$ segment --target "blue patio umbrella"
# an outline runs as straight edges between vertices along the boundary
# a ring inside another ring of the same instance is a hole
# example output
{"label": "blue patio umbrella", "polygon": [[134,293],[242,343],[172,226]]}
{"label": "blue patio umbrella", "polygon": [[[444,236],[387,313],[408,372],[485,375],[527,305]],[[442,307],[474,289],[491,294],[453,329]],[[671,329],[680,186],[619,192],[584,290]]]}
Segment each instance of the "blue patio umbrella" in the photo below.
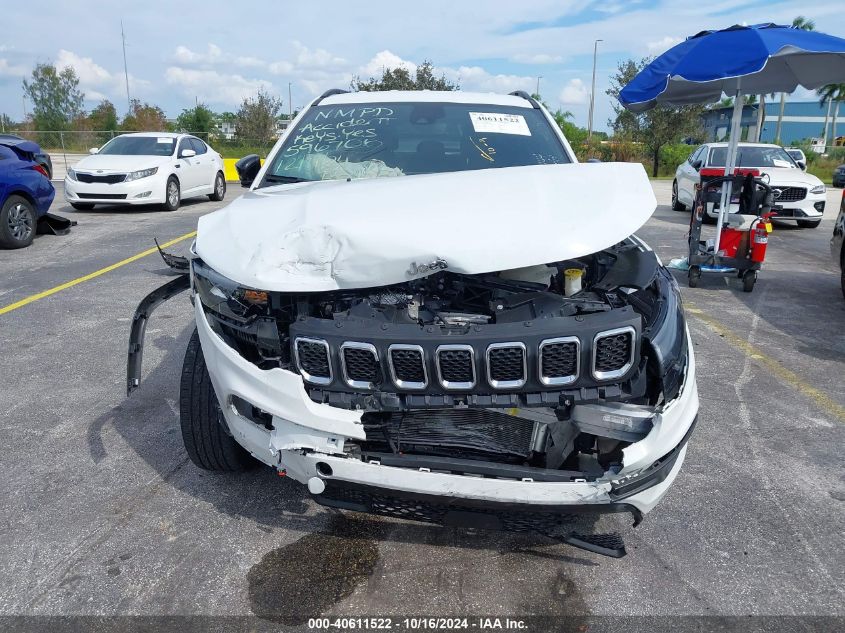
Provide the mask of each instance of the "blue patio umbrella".
{"label": "blue patio umbrella", "polygon": [[[845,39],[817,32],[768,23],[746,26],[737,25],[717,31],[703,31],[688,38],[656,58],[620,91],[619,100],[624,107],[634,112],[642,112],[661,104],[677,106],[718,101],[724,93],[735,98],[726,161],[726,174],[733,173],[740,134],[740,124],[743,102],[742,95],[793,91],[800,85],[808,89],[815,89],[830,83],[845,83]],[[730,194],[729,181],[723,190],[714,252],[718,253],[719,237]]]}

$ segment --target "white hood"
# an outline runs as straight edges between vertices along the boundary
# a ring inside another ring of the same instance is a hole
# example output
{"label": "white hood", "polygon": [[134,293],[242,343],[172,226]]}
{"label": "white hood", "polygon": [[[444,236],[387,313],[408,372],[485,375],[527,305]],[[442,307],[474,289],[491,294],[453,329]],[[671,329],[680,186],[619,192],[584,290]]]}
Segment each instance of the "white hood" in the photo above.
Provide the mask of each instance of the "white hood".
{"label": "white hood", "polygon": [[221,274],[245,286],[274,291],[322,291],[388,285],[424,276],[446,265],[451,272],[474,274],[532,266],[591,254],[626,239],[644,224],[656,208],[656,200],[642,165],[631,163],[590,163],[584,164],[531,166],[390,178],[325,181],[277,186],[247,193],[223,209],[200,218],[196,246],[198,255]]}
{"label": "white hood", "polygon": [[171,157],[155,155],[122,155],[97,154],[84,157],[73,166],[75,171],[94,172],[101,169],[104,173],[111,172],[117,172],[121,173],[151,168],[169,162]]}

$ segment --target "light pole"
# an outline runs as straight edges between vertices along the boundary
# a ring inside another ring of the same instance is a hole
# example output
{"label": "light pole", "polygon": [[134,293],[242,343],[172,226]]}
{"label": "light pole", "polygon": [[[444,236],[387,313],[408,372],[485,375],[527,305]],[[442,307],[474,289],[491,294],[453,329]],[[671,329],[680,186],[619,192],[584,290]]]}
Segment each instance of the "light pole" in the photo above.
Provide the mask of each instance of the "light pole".
{"label": "light pole", "polygon": [[292,109],[291,88],[291,83],[290,81],[288,85],[289,91],[289,122],[292,118]]}
{"label": "light pole", "polygon": [[592,85],[591,89],[588,119],[588,140],[592,138],[595,93],[596,68],[597,48],[598,43],[603,41],[601,38],[594,41],[594,52],[592,74]]}
{"label": "light pole", "polygon": [[544,77],[542,76],[538,76],[537,79],[536,85],[536,89],[535,93],[538,97],[538,99],[540,94],[539,90],[540,80]]}

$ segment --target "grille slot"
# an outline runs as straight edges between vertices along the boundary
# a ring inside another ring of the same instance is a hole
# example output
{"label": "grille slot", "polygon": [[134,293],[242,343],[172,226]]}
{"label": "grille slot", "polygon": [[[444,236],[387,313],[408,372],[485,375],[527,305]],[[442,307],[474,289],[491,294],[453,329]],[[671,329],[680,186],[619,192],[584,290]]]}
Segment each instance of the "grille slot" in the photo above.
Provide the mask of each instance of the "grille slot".
{"label": "grille slot", "polygon": [[127,174],[120,174],[98,175],[76,172],[76,179],[80,182],[87,183],[110,184],[115,184],[124,182]]}
{"label": "grille slot", "polygon": [[599,333],[595,336],[593,347],[593,376],[598,380],[614,379],[622,376],[630,369],[633,363],[635,330],[630,327],[626,327]]}
{"label": "grille slot", "polygon": [[309,382],[322,385],[329,384],[333,378],[329,352],[329,346],[327,342],[321,339],[297,338],[295,342],[295,353],[297,366],[304,379]]}
{"label": "grille slot", "polygon": [[580,340],[576,337],[561,337],[542,341],[539,347],[539,372],[541,383],[548,385],[560,385],[569,384],[578,379],[580,364]]}
{"label": "grille slot", "polygon": [[381,382],[381,370],[377,350],[373,345],[365,343],[347,342],[341,345],[342,368],[345,380],[351,387],[372,389],[376,384]]}
{"label": "grille slot", "polygon": [[77,196],[82,199],[106,199],[121,200],[127,198],[127,194],[98,193],[78,193]]}
{"label": "grille slot", "polygon": [[518,388],[526,383],[526,349],[524,344],[517,342],[509,342],[489,345],[486,352],[487,360],[488,382],[495,388]]}
{"label": "grille slot", "polygon": [[447,389],[470,389],[474,387],[476,382],[474,356],[473,348],[468,345],[441,345],[436,349],[437,369],[441,385]]}
{"label": "grille slot", "polygon": [[413,389],[424,389],[428,383],[428,379],[423,348],[418,345],[393,344],[389,347],[388,351],[391,376],[394,383],[400,388]]}

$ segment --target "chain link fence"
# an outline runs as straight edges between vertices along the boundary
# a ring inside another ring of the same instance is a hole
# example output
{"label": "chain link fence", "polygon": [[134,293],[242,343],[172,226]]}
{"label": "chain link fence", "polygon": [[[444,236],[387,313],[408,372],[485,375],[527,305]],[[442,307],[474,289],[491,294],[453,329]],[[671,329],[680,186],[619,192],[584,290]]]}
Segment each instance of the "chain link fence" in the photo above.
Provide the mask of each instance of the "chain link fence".
{"label": "chain link fence", "polygon": [[[53,166],[53,180],[63,180],[67,170],[88,154],[91,148],[99,148],[117,135],[135,132],[130,130],[106,131],[50,131],[16,130],[11,133],[38,143],[44,152],[50,155]],[[240,158],[249,154],[257,154],[264,159],[277,140],[238,137],[226,138],[220,135],[204,133],[194,133],[193,135],[207,142],[211,147],[225,158]]]}

